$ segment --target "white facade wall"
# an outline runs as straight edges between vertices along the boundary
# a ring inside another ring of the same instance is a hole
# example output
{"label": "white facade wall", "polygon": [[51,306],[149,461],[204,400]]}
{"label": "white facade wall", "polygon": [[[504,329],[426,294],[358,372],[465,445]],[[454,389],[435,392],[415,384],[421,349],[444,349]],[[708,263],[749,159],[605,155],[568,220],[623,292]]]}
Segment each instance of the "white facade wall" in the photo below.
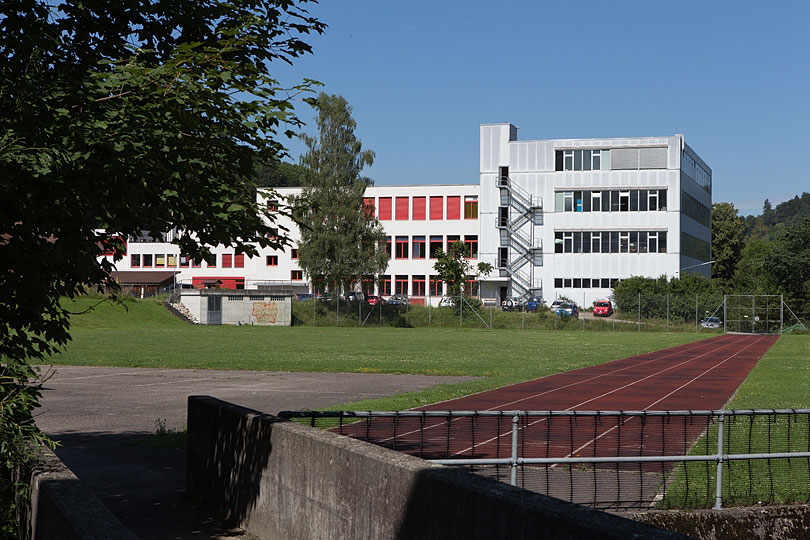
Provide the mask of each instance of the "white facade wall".
{"label": "white facade wall", "polygon": [[[504,237],[503,228],[498,229],[499,207],[510,207],[510,222],[520,210],[510,199],[515,190],[534,199],[542,199],[542,208],[535,211],[532,221],[507,231],[509,235],[517,234],[542,245],[530,262],[517,269],[531,289],[527,292],[516,278],[514,268],[500,269],[498,278],[488,281],[482,294],[517,296],[531,293],[540,295],[548,302],[559,296],[566,296],[585,306],[610,295],[610,287],[603,287],[603,279],[614,280],[637,276],[656,277],[660,276],[677,277],[683,269],[709,275],[709,265],[694,266],[709,261],[688,256],[681,250],[681,231],[711,245],[711,229],[683,213],[681,207],[681,190],[686,191],[707,208],[711,207],[711,169],[683,142],[683,136],[605,139],[517,141],[517,128],[509,124],[488,124],[480,127],[481,241],[481,259],[498,267],[499,248],[508,247],[510,262],[516,258],[514,242]],[[555,233],[587,232],[667,232],[666,253],[555,253]],[[621,190],[667,190],[667,206],[665,211],[566,212],[556,207],[557,192],[572,191]],[[609,156],[618,156],[615,150],[659,148],[664,158],[654,169],[614,170]],[[606,150],[599,170],[557,170],[555,151],[576,150]],[[686,151],[699,164],[706,189],[689,179],[682,180],[681,159]],[[503,172],[508,173],[508,180],[500,179]],[[499,187],[507,181],[510,189]],[[599,287],[592,285],[599,278]]]}

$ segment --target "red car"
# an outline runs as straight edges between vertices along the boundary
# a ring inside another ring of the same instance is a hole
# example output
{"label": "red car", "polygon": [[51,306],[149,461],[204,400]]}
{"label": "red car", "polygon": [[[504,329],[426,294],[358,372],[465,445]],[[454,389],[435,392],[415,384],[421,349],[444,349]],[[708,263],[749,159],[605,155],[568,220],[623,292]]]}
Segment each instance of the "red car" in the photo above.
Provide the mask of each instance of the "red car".
{"label": "red car", "polygon": [[611,302],[607,300],[598,300],[595,304],[593,310],[593,316],[601,316],[608,317],[612,315],[613,311]]}

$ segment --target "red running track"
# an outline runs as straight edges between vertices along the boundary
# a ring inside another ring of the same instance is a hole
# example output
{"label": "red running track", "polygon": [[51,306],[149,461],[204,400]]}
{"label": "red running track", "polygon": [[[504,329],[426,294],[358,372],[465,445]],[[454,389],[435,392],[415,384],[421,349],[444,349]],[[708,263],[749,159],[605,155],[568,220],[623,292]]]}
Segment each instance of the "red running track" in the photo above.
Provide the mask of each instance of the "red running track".
{"label": "red running track", "polygon": [[[722,409],[757,362],[776,340],[776,336],[748,335],[724,335],[705,340],[537,379],[431,405],[416,410],[467,411],[497,410],[568,411]],[[575,455],[662,455],[682,452],[706,427],[705,423],[681,419],[680,423],[660,418],[643,420],[639,417],[582,420],[558,419],[549,422],[547,417],[527,418],[521,425],[521,456],[526,457],[561,457]],[[460,457],[475,458],[505,457],[511,444],[511,419],[480,418],[473,421],[458,417],[452,420],[399,418],[394,426],[389,418],[376,420],[374,442],[428,458]],[[359,431],[361,426],[345,427],[343,433],[365,438]]]}

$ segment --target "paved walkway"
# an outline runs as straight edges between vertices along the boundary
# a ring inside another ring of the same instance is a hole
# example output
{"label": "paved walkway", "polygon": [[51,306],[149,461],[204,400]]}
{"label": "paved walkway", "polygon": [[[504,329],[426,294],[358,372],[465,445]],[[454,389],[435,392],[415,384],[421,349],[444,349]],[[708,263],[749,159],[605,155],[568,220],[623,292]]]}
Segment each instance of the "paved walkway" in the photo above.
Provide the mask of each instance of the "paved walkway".
{"label": "paved walkway", "polygon": [[436,377],[412,375],[253,372],[241,371],[183,370],[61,366],[44,385],[42,407],[37,412],[37,423],[43,431],[62,443],[56,453],[81,481],[128,527],[138,536],[145,539],[214,539],[238,537],[249,538],[244,532],[227,528],[190,504],[185,498],[185,450],[133,447],[132,442],[154,432],[158,421],[170,429],[184,429],[187,396],[198,394],[208,395],[272,414],[281,410],[314,409],[345,402],[376,398],[462,380],[470,377]]}

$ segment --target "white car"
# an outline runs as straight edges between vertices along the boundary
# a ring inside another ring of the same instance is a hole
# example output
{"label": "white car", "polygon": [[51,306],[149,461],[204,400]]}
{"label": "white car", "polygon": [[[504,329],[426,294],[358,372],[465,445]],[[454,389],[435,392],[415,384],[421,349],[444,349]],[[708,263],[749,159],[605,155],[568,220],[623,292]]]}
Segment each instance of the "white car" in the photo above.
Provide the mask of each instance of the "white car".
{"label": "white car", "polygon": [[702,320],[701,325],[704,328],[720,328],[722,325],[722,321],[717,317],[707,317]]}
{"label": "white car", "polygon": [[438,306],[441,307],[451,307],[455,305],[454,298],[450,297],[442,297],[439,301]]}
{"label": "white car", "polygon": [[568,303],[562,300],[558,299],[554,301],[553,301],[550,307],[551,312],[556,314],[559,307],[562,304]]}

